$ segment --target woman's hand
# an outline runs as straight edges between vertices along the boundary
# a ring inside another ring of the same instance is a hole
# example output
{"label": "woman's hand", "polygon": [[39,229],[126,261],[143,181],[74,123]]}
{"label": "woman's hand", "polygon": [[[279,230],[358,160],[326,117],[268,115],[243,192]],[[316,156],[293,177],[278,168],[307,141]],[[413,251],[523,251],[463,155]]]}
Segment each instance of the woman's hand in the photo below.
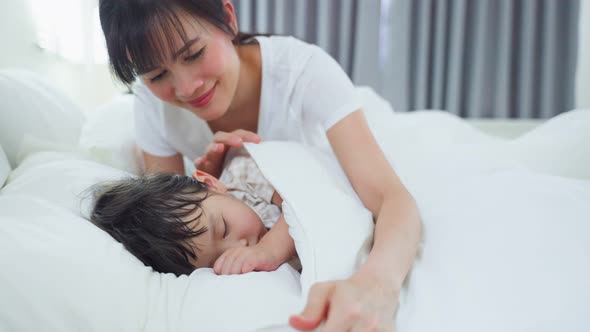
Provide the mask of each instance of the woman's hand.
{"label": "woman's hand", "polygon": [[194,161],[195,167],[199,170],[206,172],[218,178],[220,176],[224,159],[228,149],[227,147],[241,147],[244,142],[258,143],[262,140],[255,132],[239,129],[232,132],[225,132],[219,131],[214,134],[213,142],[209,144],[205,151],[205,155],[198,158]]}
{"label": "woman's hand", "polygon": [[387,286],[383,283],[365,276],[355,275],[349,279],[340,281],[332,281],[317,283],[310,290],[306,306],[300,315],[291,316],[289,323],[293,327],[302,331],[309,331],[317,328],[322,321],[327,320],[321,332],[360,331],[393,331],[395,311],[397,307],[399,292]]}

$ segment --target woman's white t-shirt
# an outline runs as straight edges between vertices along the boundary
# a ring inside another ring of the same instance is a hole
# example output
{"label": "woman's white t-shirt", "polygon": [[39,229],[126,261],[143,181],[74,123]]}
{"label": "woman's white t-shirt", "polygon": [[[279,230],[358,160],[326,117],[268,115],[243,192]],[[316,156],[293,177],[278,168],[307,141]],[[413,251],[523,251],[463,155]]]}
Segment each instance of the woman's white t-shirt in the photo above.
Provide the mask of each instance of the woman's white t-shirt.
{"label": "woman's white t-shirt", "polygon": [[[320,48],[291,37],[272,36],[270,37],[256,37],[261,49],[262,69],[261,97],[258,124],[258,134],[264,140],[295,141],[320,147],[327,147],[326,131],[344,117],[362,107],[355,97],[354,86],[337,62]],[[134,106],[137,144],[143,151],[156,156],[171,156],[179,152],[191,160],[203,155],[206,147],[212,140],[213,135],[207,123],[188,110],[162,101],[152,94],[139,78],[132,88],[136,97]]]}

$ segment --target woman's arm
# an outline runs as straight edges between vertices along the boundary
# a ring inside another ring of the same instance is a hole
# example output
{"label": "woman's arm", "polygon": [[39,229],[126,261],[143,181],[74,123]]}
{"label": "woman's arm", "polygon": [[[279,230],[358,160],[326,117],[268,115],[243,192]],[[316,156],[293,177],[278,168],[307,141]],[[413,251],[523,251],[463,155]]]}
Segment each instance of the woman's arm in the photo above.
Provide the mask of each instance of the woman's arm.
{"label": "woman's arm", "polygon": [[372,134],[362,111],[356,111],[343,119],[328,131],[328,138],[339,161],[357,193],[364,204],[372,213],[376,221],[374,244],[368,259],[360,271],[364,273],[377,272],[396,289],[399,290],[415,258],[421,236],[421,223],[416,204],[414,200],[388,162]]}
{"label": "woman's arm", "polygon": [[185,171],[182,154],[178,153],[176,155],[168,157],[161,157],[152,155],[142,150],[142,154],[145,166],[144,171],[145,174],[160,173],[171,173],[184,175]]}
{"label": "woman's arm", "polygon": [[327,318],[324,331],[342,331],[373,324],[379,330],[383,329],[388,331],[392,328],[395,309],[402,284],[415,258],[421,236],[421,223],[415,202],[388,162],[373,136],[362,111],[356,111],[343,119],[329,129],[327,135],[333,149],[344,170],[363,203],[373,214],[376,221],[374,244],[366,262],[350,279],[342,282],[331,282],[319,284],[311,289],[307,305],[301,316],[294,316],[291,321],[293,326],[301,329],[312,328]]}

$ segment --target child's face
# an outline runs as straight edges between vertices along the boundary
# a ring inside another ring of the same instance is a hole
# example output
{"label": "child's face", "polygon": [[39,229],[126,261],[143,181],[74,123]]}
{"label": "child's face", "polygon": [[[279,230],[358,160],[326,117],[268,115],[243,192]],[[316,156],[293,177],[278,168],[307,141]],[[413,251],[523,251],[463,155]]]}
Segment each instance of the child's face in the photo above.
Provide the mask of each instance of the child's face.
{"label": "child's face", "polygon": [[201,203],[202,211],[202,215],[197,223],[194,223],[193,228],[196,229],[206,226],[208,230],[204,233],[191,239],[198,249],[197,253],[198,259],[195,265],[196,268],[207,267],[212,267],[219,256],[226,250],[234,247],[245,246],[252,246],[258,243],[260,239],[267,231],[258,214],[243,202],[226,193],[225,188],[219,184],[216,186],[210,186],[211,192],[209,196]]}

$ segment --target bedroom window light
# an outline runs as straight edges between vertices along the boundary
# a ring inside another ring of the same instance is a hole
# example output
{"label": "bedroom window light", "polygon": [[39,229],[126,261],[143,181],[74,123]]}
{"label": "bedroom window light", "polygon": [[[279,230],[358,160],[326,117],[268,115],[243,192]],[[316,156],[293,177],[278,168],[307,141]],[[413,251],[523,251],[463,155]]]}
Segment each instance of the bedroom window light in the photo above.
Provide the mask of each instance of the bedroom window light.
{"label": "bedroom window light", "polygon": [[43,50],[57,55],[74,63],[87,64],[102,64],[108,62],[108,58],[103,34],[100,25],[98,10],[98,0],[28,0],[29,6],[34,23],[38,46]]}
{"label": "bedroom window light", "polygon": [[391,29],[391,0],[381,0],[381,6],[379,22],[379,46],[378,50],[379,60],[379,68],[383,71],[385,68],[385,64],[389,56],[391,49],[391,38],[390,33]]}

